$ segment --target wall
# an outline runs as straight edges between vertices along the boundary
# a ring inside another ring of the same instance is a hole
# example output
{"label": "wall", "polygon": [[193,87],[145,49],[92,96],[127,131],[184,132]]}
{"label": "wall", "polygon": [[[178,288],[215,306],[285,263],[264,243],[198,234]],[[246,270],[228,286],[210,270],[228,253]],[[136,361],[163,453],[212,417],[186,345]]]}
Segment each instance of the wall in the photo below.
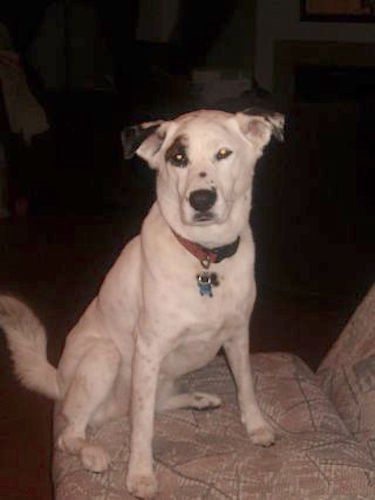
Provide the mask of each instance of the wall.
{"label": "wall", "polygon": [[[101,84],[105,75],[111,72],[110,57],[105,52],[105,45],[98,33],[96,14],[93,3],[82,1],[70,2],[67,14],[68,18],[67,25],[64,10],[63,2],[54,2],[46,9],[43,20],[36,37],[28,53],[28,58],[31,63],[40,74],[46,88],[51,89],[61,89],[65,86],[76,89],[91,88]],[[65,35],[68,35],[68,47],[65,46]]]}
{"label": "wall", "polygon": [[[61,89],[66,84],[75,88],[86,88],[97,84],[98,75],[109,74],[111,59],[98,35],[94,8],[92,3],[81,0],[76,0],[70,3],[69,14],[70,21],[68,27],[64,26],[63,3],[52,3],[46,10],[43,22],[28,55],[31,62],[40,74],[47,88]],[[238,0],[238,5],[236,10],[207,56],[206,66],[210,68],[230,69],[247,76],[252,72],[254,40],[254,0]],[[168,42],[178,15],[179,0],[140,0],[140,16],[137,32],[138,40],[153,42]],[[68,29],[70,42],[69,53],[69,62],[66,66],[64,47],[64,29]]]}
{"label": "wall", "polygon": [[[206,62],[207,67],[233,70],[248,76],[251,72],[252,68],[254,21],[254,8],[255,0],[238,0],[236,9],[208,54]],[[137,33],[139,39],[156,42],[168,42],[174,26],[177,20],[179,9],[179,0],[160,0],[156,3],[152,0],[140,0],[140,18]],[[157,17],[158,22],[154,23]]]}
{"label": "wall", "polygon": [[236,70],[244,76],[249,77],[253,71],[254,43],[254,31],[255,21],[254,23],[255,0],[240,0],[236,10],[208,55],[207,60],[207,66],[215,68],[223,68]]}
{"label": "wall", "polygon": [[258,0],[257,4],[256,25],[256,41],[255,56],[256,76],[260,85],[267,89],[272,91],[273,83],[274,49],[274,43],[279,40],[324,40],[350,42],[375,43],[375,24],[349,23],[318,23],[300,22],[300,0]]}
{"label": "wall", "polygon": [[155,4],[155,0],[140,0],[139,5],[139,20],[137,30],[137,38],[143,41],[164,43],[168,41],[176,21],[178,15],[179,1],[173,0],[159,0]]}
{"label": "wall", "polygon": [[46,10],[43,20],[36,37],[28,53],[28,59],[38,72],[47,88],[63,88],[66,78],[66,73],[64,47],[64,27],[63,18],[64,20],[63,5],[61,2],[53,2]]}

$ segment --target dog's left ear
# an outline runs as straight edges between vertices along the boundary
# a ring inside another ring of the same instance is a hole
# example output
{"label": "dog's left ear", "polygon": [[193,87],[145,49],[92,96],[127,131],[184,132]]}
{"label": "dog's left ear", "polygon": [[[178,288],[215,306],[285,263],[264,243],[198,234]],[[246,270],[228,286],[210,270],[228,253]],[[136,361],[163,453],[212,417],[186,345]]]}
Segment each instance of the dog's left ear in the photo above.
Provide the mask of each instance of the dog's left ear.
{"label": "dog's left ear", "polygon": [[136,154],[142,158],[150,164],[152,163],[152,159],[159,150],[163,143],[166,135],[165,127],[163,125],[167,123],[162,120],[157,120],[159,121],[148,122],[133,126],[127,127],[122,131],[121,136],[124,154],[125,159],[131,159]]}
{"label": "dog's left ear", "polygon": [[241,131],[247,139],[254,143],[261,149],[265,147],[273,136],[278,140],[282,142],[284,139],[285,116],[276,112],[267,111],[255,108],[251,108],[235,114],[235,118],[239,125]]}

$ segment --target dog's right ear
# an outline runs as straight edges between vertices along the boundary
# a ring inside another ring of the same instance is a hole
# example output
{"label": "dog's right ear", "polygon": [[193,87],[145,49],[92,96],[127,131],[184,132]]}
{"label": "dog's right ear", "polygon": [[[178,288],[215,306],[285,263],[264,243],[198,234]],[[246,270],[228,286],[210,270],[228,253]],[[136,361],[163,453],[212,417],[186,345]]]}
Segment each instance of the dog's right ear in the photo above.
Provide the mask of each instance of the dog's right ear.
{"label": "dog's right ear", "polygon": [[282,114],[257,108],[251,108],[235,114],[235,118],[244,136],[261,150],[267,145],[273,135],[278,140],[282,142],[284,139],[284,134],[285,118]]}
{"label": "dog's right ear", "polygon": [[148,162],[151,166],[153,157],[155,156],[160,149],[164,141],[166,134],[165,127],[161,126],[166,123],[162,120],[157,120],[159,121],[148,122],[133,126],[127,127],[122,131],[121,136],[124,154],[125,159],[131,159],[136,154]]}

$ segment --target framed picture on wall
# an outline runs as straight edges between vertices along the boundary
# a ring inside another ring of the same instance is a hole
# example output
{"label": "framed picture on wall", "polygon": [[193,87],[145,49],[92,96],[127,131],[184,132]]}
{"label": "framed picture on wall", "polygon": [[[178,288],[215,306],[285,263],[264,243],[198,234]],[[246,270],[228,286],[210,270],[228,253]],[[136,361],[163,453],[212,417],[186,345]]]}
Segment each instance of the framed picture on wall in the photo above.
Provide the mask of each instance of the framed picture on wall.
{"label": "framed picture on wall", "polygon": [[301,21],[318,22],[363,22],[367,23],[375,22],[375,0],[301,0]]}

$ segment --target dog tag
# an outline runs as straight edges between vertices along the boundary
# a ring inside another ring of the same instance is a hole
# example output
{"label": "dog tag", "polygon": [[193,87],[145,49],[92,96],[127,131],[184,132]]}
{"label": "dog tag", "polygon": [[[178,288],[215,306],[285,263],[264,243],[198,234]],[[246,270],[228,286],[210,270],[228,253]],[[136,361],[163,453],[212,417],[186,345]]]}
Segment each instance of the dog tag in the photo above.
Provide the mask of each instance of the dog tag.
{"label": "dog tag", "polygon": [[197,282],[199,290],[201,296],[206,296],[213,297],[212,288],[214,286],[218,286],[218,282],[217,275],[218,274],[214,273],[203,272],[197,275]]}

